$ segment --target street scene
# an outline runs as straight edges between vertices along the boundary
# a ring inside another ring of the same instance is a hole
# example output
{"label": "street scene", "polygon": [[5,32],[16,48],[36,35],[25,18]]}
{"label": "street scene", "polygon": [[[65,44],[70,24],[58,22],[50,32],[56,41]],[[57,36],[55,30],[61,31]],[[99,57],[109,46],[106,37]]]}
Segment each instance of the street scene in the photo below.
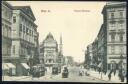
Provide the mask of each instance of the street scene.
{"label": "street scene", "polygon": [[127,65],[126,44],[126,2],[82,2],[50,2],[38,1],[40,2],[32,1],[2,1],[2,33],[2,81],[15,81],[48,82],[85,82],[94,83],[127,83]]}

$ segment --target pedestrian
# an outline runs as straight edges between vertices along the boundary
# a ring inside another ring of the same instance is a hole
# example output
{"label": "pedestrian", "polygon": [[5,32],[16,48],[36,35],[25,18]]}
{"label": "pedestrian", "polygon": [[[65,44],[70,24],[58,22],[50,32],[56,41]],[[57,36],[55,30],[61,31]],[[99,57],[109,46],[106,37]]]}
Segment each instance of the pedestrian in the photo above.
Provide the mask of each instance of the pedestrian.
{"label": "pedestrian", "polygon": [[120,75],[121,82],[124,82],[125,72],[123,69]]}
{"label": "pedestrian", "polygon": [[109,80],[111,80],[111,73],[109,73],[108,76]]}
{"label": "pedestrian", "polygon": [[120,75],[121,81],[122,82],[124,82],[124,78],[123,74]]}
{"label": "pedestrian", "polygon": [[109,71],[111,72],[108,74],[108,77],[110,81],[111,79],[111,75],[113,71],[113,69]]}

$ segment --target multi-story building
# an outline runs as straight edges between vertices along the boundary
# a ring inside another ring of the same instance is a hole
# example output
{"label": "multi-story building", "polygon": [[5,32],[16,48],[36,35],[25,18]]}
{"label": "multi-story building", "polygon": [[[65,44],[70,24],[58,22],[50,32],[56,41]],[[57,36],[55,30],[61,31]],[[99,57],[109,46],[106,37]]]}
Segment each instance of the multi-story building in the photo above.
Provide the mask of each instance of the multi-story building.
{"label": "multi-story building", "polygon": [[50,32],[46,37],[42,44],[40,46],[40,61],[45,64],[45,66],[50,68],[53,67],[53,66],[58,64],[58,45],[56,40],[54,39],[52,34]]}
{"label": "multi-story building", "polygon": [[86,68],[88,64],[88,59],[87,50],[85,50],[85,55],[84,66]]}
{"label": "multi-story building", "polygon": [[90,68],[89,67],[91,68],[93,65],[93,57],[92,48],[92,44],[90,44],[87,46],[87,50],[85,52],[85,61],[86,67]]}
{"label": "multi-story building", "polygon": [[102,68],[102,71],[103,69],[105,73],[107,70],[106,66],[107,68],[107,33],[105,24],[102,24],[100,30],[98,34],[98,46],[97,51],[98,49],[97,53],[98,55],[97,56],[98,60],[98,64],[99,66],[97,67]]}
{"label": "multi-story building", "polygon": [[64,57],[65,61],[65,65],[68,66],[73,66],[74,65],[74,61],[72,56],[66,56]]}
{"label": "multi-story building", "polygon": [[125,70],[126,70],[127,63],[126,60],[127,62],[126,57],[126,2],[111,2],[107,3],[104,7],[102,12],[104,19],[104,23],[106,28],[107,41],[106,40],[107,44],[106,43],[107,47],[107,65],[108,63],[107,68],[110,69],[118,69],[119,67],[119,65],[121,62]]}
{"label": "multi-story building", "polygon": [[92,63],[94,64],[94,68],[96,69],[98,65],[98,37],[96,37],[96,38],[92,44],[92,50],[93,58],[91,59],[93,59]]}
{"label": "multi-story building", "polygon": [[10,56],[11,61],[15,66],[16,64],[16,74],[19,75],[28,75],[28,72],[31,66],[32,66],[32,61],[30,64],[30,58],[33,58],[35,54],[35,50],[37,47],[37,41],[38,37],[37,26],[34,22],[36,19],[34,15],[30,6],[13,6],[13,16],[12,33],[12,43],[11,58]]}
{"label": "multi-story building", "polygon": [[92,44],[89,44],[87,47],[87,52],[90,58],[90,66],[94,65],[93,64],[92,61],[93,63],[93,57],[92,48]]}
{"label": "multi-story building", "polygon": [[12,42],[11,35],[11,31],[13,27],[12,26],[12,15],[13,7],[8,3],[4,1],[3,0],[1,6],[2,4],[1,8],[2,6],[2,70],[11,68],[15,67],[14,68],[16,67],[11,63],[10,64],[11,50]]}
{"label": "multi-story building", "polygon": [[33,61],[33,65],[40,64],[39,55],[39,34],[38,31],[36,35],[35,33],[35,49],[33,58],[34,60]]}

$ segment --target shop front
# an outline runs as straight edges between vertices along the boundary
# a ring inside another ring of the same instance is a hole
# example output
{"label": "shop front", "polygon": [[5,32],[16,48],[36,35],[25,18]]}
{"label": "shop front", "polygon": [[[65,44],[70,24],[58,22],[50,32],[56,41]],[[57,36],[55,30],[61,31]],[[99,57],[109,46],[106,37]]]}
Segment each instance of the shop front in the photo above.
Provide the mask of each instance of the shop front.
{"label": "shop front", "polygon": [[21,63],[22,67],[22,73],[23,71],[22,75],[27,76],[28,76],[30,71],[30,67],[25,63]]}
{"label": "shop front", "polygon": [[16,66],[11,63],[3,63],[5,67],[5,64],[6,65],[5,69],[6,68],[7,73],[5,74],[8,74],[10,76],[15,76],[16,74]]}

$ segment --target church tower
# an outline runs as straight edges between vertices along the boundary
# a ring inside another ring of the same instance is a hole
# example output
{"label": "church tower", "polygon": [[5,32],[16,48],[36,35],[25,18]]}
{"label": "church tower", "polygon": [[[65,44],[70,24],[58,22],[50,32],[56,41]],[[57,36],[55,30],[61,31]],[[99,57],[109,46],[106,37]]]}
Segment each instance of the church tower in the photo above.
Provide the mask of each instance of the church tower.
{"label": "church tower", "polygon": [[62,41],[62,34],[60,37],[60,43],[59,48],[60,52],[59,50],[61,57],[63,54],[63,49],[62,51],[63,46]]}

